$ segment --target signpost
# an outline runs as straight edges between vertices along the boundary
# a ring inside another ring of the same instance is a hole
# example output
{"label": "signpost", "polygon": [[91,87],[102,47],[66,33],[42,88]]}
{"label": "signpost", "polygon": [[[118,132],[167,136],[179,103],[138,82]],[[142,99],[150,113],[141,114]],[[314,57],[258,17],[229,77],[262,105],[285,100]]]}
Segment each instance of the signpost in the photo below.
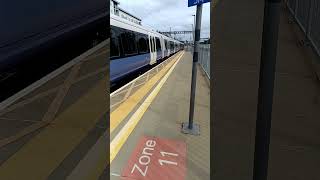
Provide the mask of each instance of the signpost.
{"label": "signpost", "polygon": [[195,91],[196,87],[197,72],[198,52],[198,47],[200,39],[201,20],[202,12],[202,4],[205,3],[210,2],[210,0],[188,0],[188,7],[192,6],[197,5],[196,16],[195,34],[194,45],[193,60],[192,71],[192,75],[191,92],[190,99],[189,118],[189,122],[183,123],[182,124],[182,130],[181,128],[182,133],[194,135],[200,135],[200,128],[198,124],[193,124],[194,112]]}
{"label": "signpost", "polygon": [[188,0],[188,7],[189,7],[202,4],[205,3],[211,2],[211,0]]}

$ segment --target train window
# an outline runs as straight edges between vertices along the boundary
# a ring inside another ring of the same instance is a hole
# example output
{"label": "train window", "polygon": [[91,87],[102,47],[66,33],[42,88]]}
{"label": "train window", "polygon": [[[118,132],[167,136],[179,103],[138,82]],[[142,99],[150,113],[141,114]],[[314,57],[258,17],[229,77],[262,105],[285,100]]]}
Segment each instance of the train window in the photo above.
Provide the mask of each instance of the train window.
{"label": "train window", "polygon": [[152,36],[150,36],[151,52],[155,52],[155,44],[154,37]]}
{"label": "train window", "polygon": [[168,41],[164,40],[164,48],[166,51],[167,47],[167,42]]}
{"label": "train window", "polygon": [[137,47],[135,35],[133,32],[126,30],[125,31],[125,32],[121,34],[122,44],[123,44],[123,48],[125,55],[130,55],[137,54]]}
{"label": "train window", "polygon": [[149,39],[148,35],[142,35],[145,37],[147,45],[147,50],[149,53],[150,49],[149,44]]}
{"label": "train window", "polygon": [[110,58],[117,57],[119,57],[120,56],[119,43],[117,36],[117,34],[115,30],[111,29],[111,47]]}
{"label": "train window", "polygon": [[156,45],[157,51],[161,51],[160,39],[156,37]]}
{"label": "train window", "polygon": [[138,36],[139,38],[138,42],[139,48],[139,53],[144,53],[148,52],[148,44],[147,39],[144,35],[140,35]]}
{"label": "train window", "polygon": [[174,43],[172,42],[170,42],[170,49],[173,50],[174,48]]}

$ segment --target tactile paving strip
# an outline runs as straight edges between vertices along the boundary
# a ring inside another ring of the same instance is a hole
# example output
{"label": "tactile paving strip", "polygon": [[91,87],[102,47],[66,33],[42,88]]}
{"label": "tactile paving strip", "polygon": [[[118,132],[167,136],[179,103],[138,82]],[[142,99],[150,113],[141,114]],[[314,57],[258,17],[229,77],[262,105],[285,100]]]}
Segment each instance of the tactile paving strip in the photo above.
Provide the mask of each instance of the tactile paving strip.
{"label": "tactile paving strip", "polygon": [[130,95],[134,94],[137,90],[149,80],[153,77],[170,62],[176,57],[177,57],[178,54],[175,54],[169,58],[158,65],[154,67],[145,73],[138,77],[119,89],[111,94],[110,95],[110,110],[111,112],[115,109],[122,103],[127,100]]}

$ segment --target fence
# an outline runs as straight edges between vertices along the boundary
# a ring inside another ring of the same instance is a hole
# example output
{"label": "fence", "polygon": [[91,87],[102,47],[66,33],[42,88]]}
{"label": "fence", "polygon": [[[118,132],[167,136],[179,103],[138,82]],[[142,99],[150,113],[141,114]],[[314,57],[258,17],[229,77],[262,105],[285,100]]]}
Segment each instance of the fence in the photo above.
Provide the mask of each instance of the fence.
{"label": "fence", "polygon": [[[199,54],[198,53],[199,58],[198,61],[200,65],[209,79],[210,79],[210,44],[199,44],[198,50]],[[193,54],[194,47],[192,46],[187,46],[186,45],[185,50],[191,52]]]}
{"label": "fence", "polygon": [[199,44],[199,63],[200,65],[203,69],[209,79],[210,79],[210,44]]}
{"label": "fence", "polygon": [[311,44],[313,48],[320,57],[320,1],[318,0],[287,0],[287,6],[288,8],[295,20],[301,28],[305,35],[305,39],[304,41]]}

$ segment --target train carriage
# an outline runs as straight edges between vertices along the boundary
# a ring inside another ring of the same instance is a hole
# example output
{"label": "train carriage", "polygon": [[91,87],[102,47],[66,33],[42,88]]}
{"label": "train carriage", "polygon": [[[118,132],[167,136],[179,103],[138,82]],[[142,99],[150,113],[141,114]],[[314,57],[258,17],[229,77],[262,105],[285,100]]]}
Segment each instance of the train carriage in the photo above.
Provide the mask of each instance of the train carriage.
{"label": "train carriage", "polygon": [[179,51],[178,45],[182,44],[182,43],[171,38],[163,35],[157,32],[150,29],[124,19],[112,14],[110,15],[111,37],[110,39],[111,43],[110,62],[110,78],[111,84],[134,72],[146,66],[155,64],[163,59],[168,57]]}

